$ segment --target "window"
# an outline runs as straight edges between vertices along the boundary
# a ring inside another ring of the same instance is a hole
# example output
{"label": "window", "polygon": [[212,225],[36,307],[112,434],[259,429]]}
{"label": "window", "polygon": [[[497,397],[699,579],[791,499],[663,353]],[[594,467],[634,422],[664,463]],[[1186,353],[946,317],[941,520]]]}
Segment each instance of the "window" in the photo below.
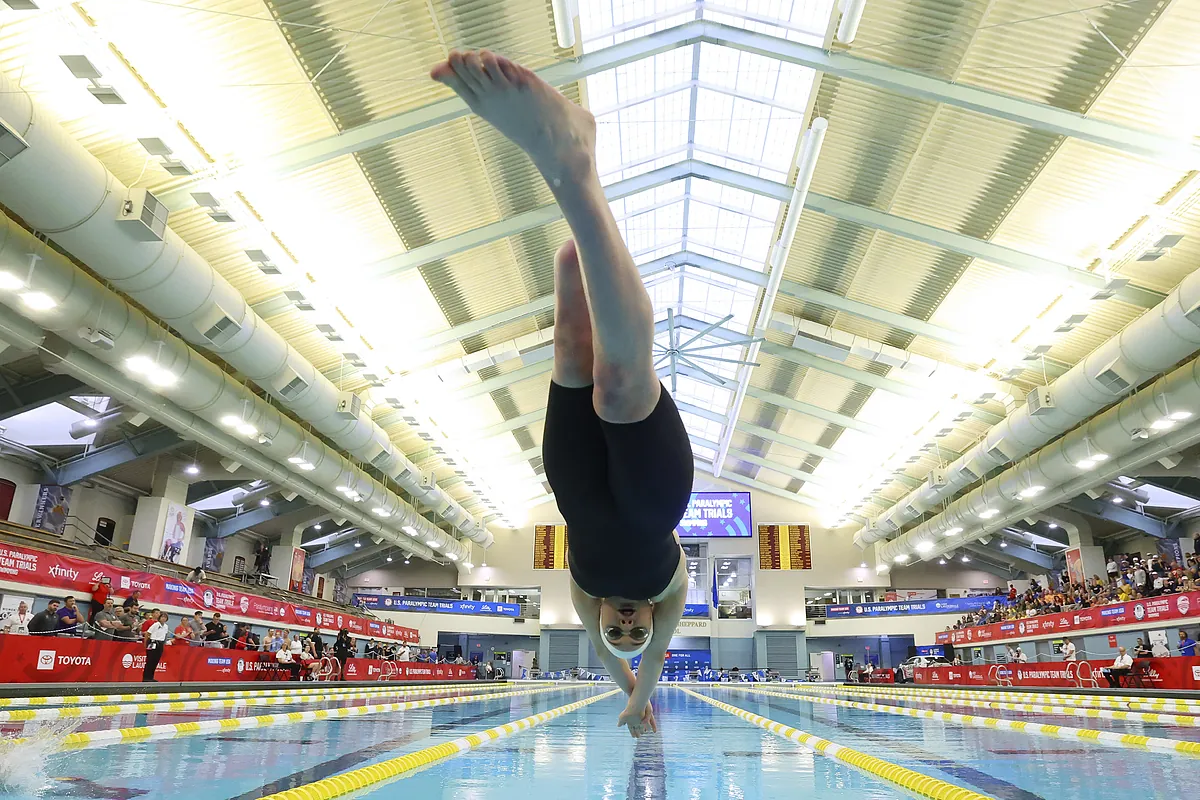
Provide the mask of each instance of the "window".
{"label": "window", "polygon": [[715,557],[714,561],[718,604],[718,619],[752,619],[751,557]]}

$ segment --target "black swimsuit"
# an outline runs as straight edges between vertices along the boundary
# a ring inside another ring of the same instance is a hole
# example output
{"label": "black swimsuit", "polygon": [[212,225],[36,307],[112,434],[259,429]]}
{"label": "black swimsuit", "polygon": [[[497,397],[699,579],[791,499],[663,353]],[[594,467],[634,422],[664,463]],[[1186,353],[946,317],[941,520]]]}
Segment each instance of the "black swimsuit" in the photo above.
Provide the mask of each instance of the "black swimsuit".
{"label": "black swimsuit", "polygon": [[593,387],[567,388],[551,382],[542,449],[546,475],[568,528],[568,565],[575,581],[586,594],[599,598],[620,597],[637,600],[654,598],[667,588],[679,565],[680,549],[673,533],[686,509],[691,492],[694,466],[690,442],[676,406],[664,387],[654,411],[643,421],[623,424],[605,422],[596,415],[592,401]]}

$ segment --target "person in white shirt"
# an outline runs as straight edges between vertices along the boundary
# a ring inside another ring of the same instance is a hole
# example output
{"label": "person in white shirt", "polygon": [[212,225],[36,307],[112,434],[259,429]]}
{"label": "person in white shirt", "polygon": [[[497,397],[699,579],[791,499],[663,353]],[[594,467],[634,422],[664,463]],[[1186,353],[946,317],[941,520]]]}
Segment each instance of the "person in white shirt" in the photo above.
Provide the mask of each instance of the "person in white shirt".
{"label": "person in white shirt", "polygon": [[290,635],[285,635],[283,645],[276,654],[276,659],[278,663],[288,669],[291,673],[292,680],[299,680],[301,666],[297,660],[297,653],[292,645],[299,645],[298,641],[293,639]]}
{"label": "person in white shirt", "polygon": [[1028,657],[1021,649],[1019,645],[1014,649],[1014,660],[1018,663],[1028,663]]}
{"label": "person in white shirt", "polygon": [[0,627],[4,633],[19,635],[29,635],[28,624],[33,615],[30,612],[26,602],[22,601],[18,605],[17,611],[7,618]]}
{"label": "person in white shirt", "polygon": [[1120,688],[1120,678],[1125,675],[1129,674],[1133,666],[1133,658],[1129,655],[1124,647],[1120,647],[1118,656],[1111,667],[1102,669],[1102,673],[1108,680],[1110,687],[1115,688]]}
{"label": "person in white shirt", "polygon": [[1065,638],[1061,648],[1061,652],[1063,656],[1063,660],[1067,662],[1073,662],[1077,660],[1077,648],[1069,638]]}
{"label": "person in white shirt", "polygon": [[155,671],[162,656],[166,640],[170,632],[167,612],[156,611],[150,616],[154,621],[146,630],[144,634],[144,643],[146,647],[146,662],[143,672],[142,682],[156,682]]}

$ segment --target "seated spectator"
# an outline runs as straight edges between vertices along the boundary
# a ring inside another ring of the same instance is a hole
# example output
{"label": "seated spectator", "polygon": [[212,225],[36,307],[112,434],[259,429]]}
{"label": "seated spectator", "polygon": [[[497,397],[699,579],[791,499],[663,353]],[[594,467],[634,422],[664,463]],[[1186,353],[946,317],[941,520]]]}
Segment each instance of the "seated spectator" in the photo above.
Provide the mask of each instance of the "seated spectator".
{"label": "seated spectator", "polygon": [[291,636],[284,635],[283,645],[276,654],[277,663],[278,663],[290,671],[292,680],[299,680],[300,675],[301,665],[294,660],[291,645]]}
{"label": "seated spectator", "polygon": [[186,578],[188,582],[200,584],[205,583],[207,579],[206,573],[201,566],[197,566],[189,572]]}
{"label": "seated spectator", "polygon": [[92,623],[95,630],[95,639],[112,641],[121,628],[121,624],[117,616],[112,598],[107,596],[100,611],[93,616]]}
{"label": "seated spectator", "polygon": [[58,610],[57,615],[59,621],[57,633],[61,636],[78,636],[83,634],[83,629],[80,611],[73,596],[66,596],[64,600],[64,606]]}
{"label": "seated spectator", "polygon": [[1148,658],[1152,656],[1152,650],[1140,637],[1136,639],[1133,654],[1133,658]]}
{"label": "seated spectator", "polygon": [[29,622],[28,629],[31,635],[50,636],[56,636],[59,626],[58,610],[60,605],[58,600],[51,600],[48,605],[43,611],[33,615]]}
{"label": "seated spectator", "polygon": [[228,641],[227,628],[221,620],[221,616],[219,612],[214,612],[211,619],[205,626],[205,646],[212,648],[222,648],[228,646]]}
{"label": "seated spectator", "polygon": [[189,619],[185,617],[180,620],[179,625],[175,627],[172,637],[168,640],[168,644],[175,645],[192,645],[193,630]]}
{"label": "seated spectator", "polygon": [[1196,647],[1197,643],[1190,637],[1186,631],[1180,629],[1179,634],[1179,643],[1178,647],[1180,656],[1187,657],[1194,657],[1196,654]]}
{"label": "seated spectator", "polygon": [[30,634],[29,625],[34,615],[30,613],[28,605],[25,601],[20,601],[16,612],[3,621],[0,625],[0,632],[17,635],[26,635]]}
{"label": "seated spectator", "polygon": [[1120,688],[1120,678],[1129,674],[1133,665],[1133,660],[1131,656],[1127,654],[1126,648],[1120,646],[1118,656],[1111,667],[1101,669],[1101,671],[1108,681],[1111,688]]}

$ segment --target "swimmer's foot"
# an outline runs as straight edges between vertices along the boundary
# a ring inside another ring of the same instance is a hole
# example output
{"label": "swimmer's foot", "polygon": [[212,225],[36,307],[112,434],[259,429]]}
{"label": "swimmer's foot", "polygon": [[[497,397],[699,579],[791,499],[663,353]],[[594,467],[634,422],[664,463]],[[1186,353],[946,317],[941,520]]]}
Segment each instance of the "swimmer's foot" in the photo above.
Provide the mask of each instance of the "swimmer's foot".
{"label": "swimmer's foot", "polygon": [[453,88],[476,114],[491,124],[528,154],[552,188],[560,186],[563,180],[577,180],[595,173],[596,122],[591,113],[573,103],[530,70],[494,53],[483,51],[452,51],[447,60],[433,68],[430,77]]}

